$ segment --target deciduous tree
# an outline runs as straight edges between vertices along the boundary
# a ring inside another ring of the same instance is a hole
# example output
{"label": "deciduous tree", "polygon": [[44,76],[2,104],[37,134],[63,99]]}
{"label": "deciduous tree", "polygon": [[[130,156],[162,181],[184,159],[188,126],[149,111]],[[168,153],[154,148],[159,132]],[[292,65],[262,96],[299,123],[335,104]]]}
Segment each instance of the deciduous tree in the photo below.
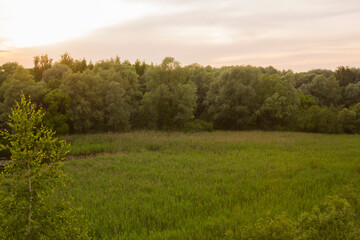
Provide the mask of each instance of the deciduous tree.
{"label": "deciduous tree", "polygon": [[185,123],[190,121],[193,119],[196,106],[196,87],[194,83],[189,80],[189,75],[187,70],[180,67],[180,63],[169,57],[165,58],[160,66],[152,67],[148,69],[144,75],[147,89],[142,101],[142,116],[146,119],[148,114],[152,114],[150,118],[146,120],[146,125],[149,127],[155,127],[159,129],[181,129]]}
{"label": "deciduous tree", "polygon": [[5,168],[5,172],[0,175],[0,239],[88,239],[87,233],[84,227],[82,219],[77,216],[77,211],[73,208],[68,200],[64,199],[60,201],[51,201],[49,197],[53,194],[54,189],[62,184],[66,183],[64,174],[60,169],[61,163],[65,155],[69,151],[69,147],[64,141],[60,141],[54,137],[54,132],[41,124],[45,113],[41,110],[37,110],[33,104],[22,95],[21,100],[12,110],[8,124],[10,131],[1,132],[1,134],[8,142],[6,145],[0,144],[0,149],[8,149],[11,153],[11,164]]}
{"label": "deciduous tree", "polygon": [[51,68],[53,59],[49,58],[47,54],[39,56],[35,56],[33,61],[34,65],[33,71],[35,81],[40,81],[42,78],[43,72],[48,69]]}

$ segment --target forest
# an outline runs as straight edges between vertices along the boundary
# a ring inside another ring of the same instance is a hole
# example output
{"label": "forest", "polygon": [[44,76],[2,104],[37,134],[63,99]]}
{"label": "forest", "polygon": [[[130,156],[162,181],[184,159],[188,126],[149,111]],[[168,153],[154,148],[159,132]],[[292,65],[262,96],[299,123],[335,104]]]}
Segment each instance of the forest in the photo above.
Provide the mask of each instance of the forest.
{"label": "forest", "polygon": [[360,68],[351,68],[347,66],[339,66],[335,71],[319,69],[295,73],[290,70],[278,70],[273,67],[235,66],[226,66],[219,68],[194,64],[183,66],[172,57],[166,57],[160,65],[150,64],[138,60],[133,64],[118,57],[93,63],[83,59],[74,59],[66,51],[56,63],[47,54],[34,57],[34,67],[27,69],[15,62],[6,63],[0,66],[0,129],[5,126],[11,108],[15,101],[19,101],[21,90],[27,96],[31,97],[32,102],[46,110],[45,124],[60,134],[107,132],[120,132],[145,129],[179,131],[244,130],[276,130],[327,133],[360,133]]}

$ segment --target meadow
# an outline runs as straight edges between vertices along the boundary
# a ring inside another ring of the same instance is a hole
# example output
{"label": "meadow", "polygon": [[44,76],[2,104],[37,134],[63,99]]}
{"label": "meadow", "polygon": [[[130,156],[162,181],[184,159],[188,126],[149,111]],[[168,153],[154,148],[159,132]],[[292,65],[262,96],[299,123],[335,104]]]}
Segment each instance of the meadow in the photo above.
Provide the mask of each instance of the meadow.
{"label": "meadow", "polygon": [[263,132],[259,131],[186,133],[145,131],[117,134],[70,135],[63,138],[72,145],[71,153],[64,165],[64,171],[75,180],[68,192],[72,195],[76,206],[81,207],[86,218],[89,222],[90,234],[95,239],[223,239],[229,230],[236,233],[243,227],[269,215],[274,216],[284,213],[292,220],[296,220],[302,212],[309,211],[327,196],[340,194],[346,189],[360,189],[360,135],[335,135],[283,132]]}

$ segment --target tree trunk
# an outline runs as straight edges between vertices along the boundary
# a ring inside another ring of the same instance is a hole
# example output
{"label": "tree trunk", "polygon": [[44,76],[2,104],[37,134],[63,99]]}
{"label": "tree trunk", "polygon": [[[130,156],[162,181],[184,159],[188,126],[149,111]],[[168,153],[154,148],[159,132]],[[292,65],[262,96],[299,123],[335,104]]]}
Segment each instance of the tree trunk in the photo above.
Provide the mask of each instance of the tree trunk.
{"label": "tree trunk", "polygon": [[27,235],[30,235],[31,227],[31,222],[32,214],[31,216],[32,211],[31,213],[32,203],[32,195],[31,178],[31,172],[30,163],[28,163],[28,171],[29,177],[28,175],[29,180],[28,178],[29,184],[28,182],[29,186],[29,203],[28,218]]}

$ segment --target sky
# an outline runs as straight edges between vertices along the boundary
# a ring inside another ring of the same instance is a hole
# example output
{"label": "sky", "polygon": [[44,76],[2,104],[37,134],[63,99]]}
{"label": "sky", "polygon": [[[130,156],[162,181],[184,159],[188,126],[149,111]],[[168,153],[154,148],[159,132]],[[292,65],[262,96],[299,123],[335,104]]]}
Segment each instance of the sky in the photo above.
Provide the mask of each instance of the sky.
{"label": "sky", "polygon": [[184,65],[195,63],[217,67],[233,65],[273,66],[279,69],[291,69],[297,72],[319,68],[334,69],[341,65],[360,68],[360,0],[354,0],[204,0],[68,0],[0,0],[0,65],[6,62],[15,61],[27,67],[33,67],[33,56],[45,54],[57,61],[62,53],[67,52],[76,59],[85,58],[94,62],[118,56],[123,60],[133,62],[137,59],[158,64],[167,56],[173,57]]}

